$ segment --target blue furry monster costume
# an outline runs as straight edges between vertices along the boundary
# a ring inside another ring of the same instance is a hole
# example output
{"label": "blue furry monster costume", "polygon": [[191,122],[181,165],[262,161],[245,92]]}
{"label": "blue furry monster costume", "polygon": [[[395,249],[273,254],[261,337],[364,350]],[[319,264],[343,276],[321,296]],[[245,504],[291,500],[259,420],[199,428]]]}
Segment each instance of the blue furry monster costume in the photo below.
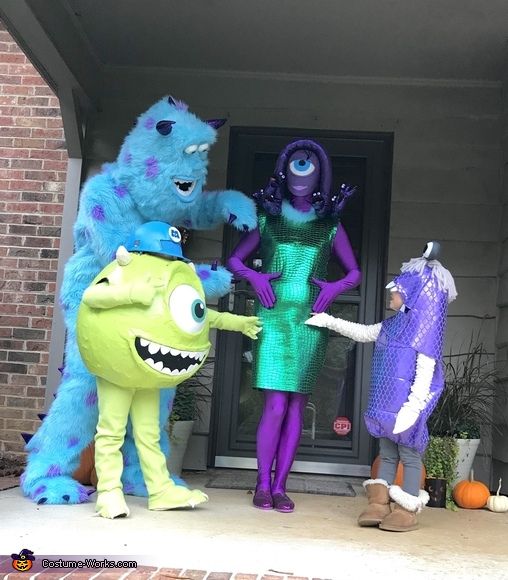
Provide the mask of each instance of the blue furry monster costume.
{"label": "blue furry monster costume", "polygon": [[[76,321],[78,309],[83,293],[98,273],[114,258],[116,250],[140,224],[150,221],[163,221],[191,229],[212,229],[225,222],[245,231],[256,228],[256,212],[254,202],[238,191],[229,190],[214,192],[203,192],[207,173],[208,151],[216,138],[216,129],[223,124],[222,120],[202,121],[190,112],[185,104],[170,97],[160,100],[139,117],[135,126],[126,138],[116,161],[105,165],[101,173],[90,178],[83,186],[78,215],[74,228],[75,252],[66,265],[60,299],[67,331],[64,369],[57,395],[39,430],[27,443],[28,463],[21,480],[23,492],[39,504],[81,503],[88,500],[87,489],[71,477],[79,463],[81,453],[93,440],[98,418],[96,380],[86,369],[80,356],[76,340]],[[122,448],[124,467],[122,479],[124,494],[147,496],[129,424],[125,443]],[[208,299],[223,295],[229,290],[231,275],[225,268],[207,265],[196,265]],[[169,451],[169,439],[165,428],[172,406],[174,389],[161,391],[160,416],[161,448],[167,457]]]}

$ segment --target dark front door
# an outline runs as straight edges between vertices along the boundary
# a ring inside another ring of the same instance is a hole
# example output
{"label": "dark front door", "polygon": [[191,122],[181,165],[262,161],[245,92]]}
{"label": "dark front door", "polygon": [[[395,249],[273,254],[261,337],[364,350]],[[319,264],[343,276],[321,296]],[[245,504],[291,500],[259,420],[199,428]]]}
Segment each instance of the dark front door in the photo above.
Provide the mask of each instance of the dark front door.
{"label": "dark front door", "polygon": [[[359,190],[348,202],[341,220],[348,234],[362,271],[362,282],[359,288],[338,297],[330,310],[333,315],[367,324],[378,322],[382,316],[384,300],[384,282],[388,236],[390,189],[392,158],[392,135],[382,133],[352,133],[325,131],[307,131],[236,127],[231,129],[228,177],[228,186],[250,194],[265,185],[272,174],[278,154],[287,143],[298,138],[312,138],[321,143],[332,158],[335,191],[344,182],[357,185]],[[367,402],[372,345],[360,345],[331,332],[325,363],[305,413],[304,431],[294,467],[295,471],[352,475],[367,475],[372,453],[372,443],[363,423],[362,412]],[[263,393],[250,387],[252,360],[252,342],[238,333],[223,333],[218,337],[212,415],[212,438],[210,464],[219,467],[255,468],[255,435],[262,407]],[[237,281],[232,293],[221,302],[219,309],[249,315],[254,312],[256,297],[246,281]],[[224,259],[228,257],[239,240],[239,235],[229,228],[225,234]],[[339,265],[331,258],[328,280],[334,280],[344,276]],[[249,266],[256,267],[256,256]],[[348,421],[352,427],[347,431]]]}

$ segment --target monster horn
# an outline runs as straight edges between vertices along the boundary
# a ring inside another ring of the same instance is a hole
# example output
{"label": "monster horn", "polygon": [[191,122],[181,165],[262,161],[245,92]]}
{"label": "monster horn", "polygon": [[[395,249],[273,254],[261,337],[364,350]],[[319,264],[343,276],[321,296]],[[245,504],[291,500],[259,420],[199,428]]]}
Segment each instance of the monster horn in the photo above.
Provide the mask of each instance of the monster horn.
{"label": "monster horn", "polygon": [[116,259],[119,265],[121,266],[125,266],[129,264],[132,260],[132,256],[124,246],[119,246],[119,247],[116,253]]}
{"label": "monster horn", "polygon": [[210,120],[206,120],[206,123],[213,127],[214,129],[218,129],[224,125],[227,121],[227,119],[208,119]]}

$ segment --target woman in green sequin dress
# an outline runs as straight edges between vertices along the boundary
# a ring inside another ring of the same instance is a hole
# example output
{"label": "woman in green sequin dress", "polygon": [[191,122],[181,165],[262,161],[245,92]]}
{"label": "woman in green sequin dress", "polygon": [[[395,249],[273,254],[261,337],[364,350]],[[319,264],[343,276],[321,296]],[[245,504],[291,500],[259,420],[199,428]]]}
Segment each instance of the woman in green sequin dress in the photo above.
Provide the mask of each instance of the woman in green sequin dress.
{"label": "woman in green sequin dress", "polygon": [[[325,357],[328,335],[326,330],[303,324],[312,312],[323,312],[339,294],[359,284],[361,275],[346,233],[337,219],[346,199],[355,189],[342,185],[340,195],[331,195],[331,162],[325,151],[315,141],[301,140],[289,144],[279,155],[275,172],[266,189],[254,194],[260,206],[257,229],[245,235],[227,263],[234,275],[247,279],[259,298],[257,313],[264,327],[254,346],[254,387],[264,389],[265,403],[257,434],[258,479],[253,501],[256,508],[292,512],[295,505],[286,494],[286,482],[300,441],[304,411]],[[326,282],[327,266],[331,252],[339,260],[346,274],[340,281]],[[244,264],[259,248],[262,260],[262,272],[256,272]],[[271,477],[274,459],[276,463],[273,483]]]}

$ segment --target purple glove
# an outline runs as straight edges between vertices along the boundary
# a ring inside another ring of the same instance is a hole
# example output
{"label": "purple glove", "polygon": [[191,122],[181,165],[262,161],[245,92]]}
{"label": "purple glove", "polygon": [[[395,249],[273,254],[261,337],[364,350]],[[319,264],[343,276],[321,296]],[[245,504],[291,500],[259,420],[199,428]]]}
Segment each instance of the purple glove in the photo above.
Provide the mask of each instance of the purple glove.
{"label": "purple glove", "polygon": [[242,239],[233,252],[227,263],[228,267],[236,277],[246,279],[250,284],[256,293],[261,304],[266,308],[272,308],[276,301],[275,295],[271,286],[271,280],[281,277],[281,273],[259,273],[246,266],[244,262],[258,249],[260,241],[260,234],[258,228],[246,234]]}
{"label": "purple glove", "polygon": [[329,282],[311,277],[311,282],[320,288],[320,292],[313,306],[312,311],[314,313],[321,313],[325,311],[335,299],[340,294],[347,290],[351,285],[344,281],[344,279],[333,282]]}
{"label": "purple glove", "polygon": [[279,278],[281,276],[281,272],[275,273],[259,273],[251,269],[244,277],[250,284],[256,293],[261,304],[266,308],[272,308],[276,302],[276,298],[271,285],[271,280]]}
{"label": "purple glove", "polygon": [[339,294],[356,287],[360,283],[361,275],[357,262],[347,235],[343,227],[339,226],[333,242],[332,251],[341,264],[346,274],[341,280],[330,282],[313,278],[311,279],[312,283],[320,288],[320,292],[312,308],[312,312],[316,313],[320,313],[325,311]]}

